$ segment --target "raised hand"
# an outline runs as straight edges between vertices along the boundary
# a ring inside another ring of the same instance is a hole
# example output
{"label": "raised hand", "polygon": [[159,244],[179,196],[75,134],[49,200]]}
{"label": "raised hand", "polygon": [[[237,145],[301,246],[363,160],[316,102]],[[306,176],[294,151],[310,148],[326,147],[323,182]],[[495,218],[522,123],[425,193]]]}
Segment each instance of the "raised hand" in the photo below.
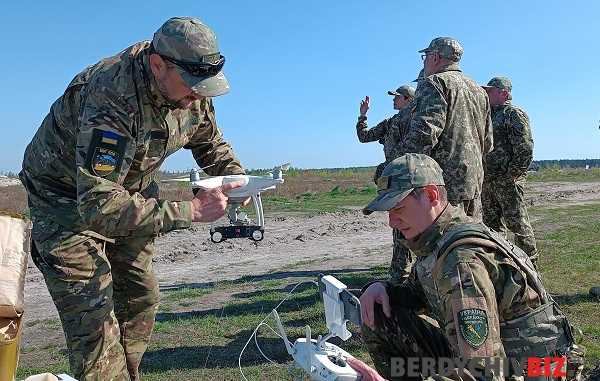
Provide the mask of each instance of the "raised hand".
{"label": "raised hand", "polygon": [[368,112],[370,99],[369,96],[366,96],[364,100],[361,101],[359,111],[361,116],[366,116],[367,112]]}

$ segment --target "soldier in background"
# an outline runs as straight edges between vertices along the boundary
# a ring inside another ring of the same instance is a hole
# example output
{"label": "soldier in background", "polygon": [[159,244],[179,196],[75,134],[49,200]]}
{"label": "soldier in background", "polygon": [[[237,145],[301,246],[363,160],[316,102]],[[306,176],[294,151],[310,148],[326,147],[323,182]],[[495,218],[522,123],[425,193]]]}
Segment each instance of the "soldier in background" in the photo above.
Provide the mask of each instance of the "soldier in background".
{"label": "soldier in background", "polygon": [[[445,182],[440,166],[430,157],[420,154],[407,154],[387,164],[380,178],[378,196],[363,209],[367,215],[375,211],[388,211],[390,226],[400,229],[410,249],[419,257],[407,282],[400,285],[387,282],[376,281],[366,286],[360,298],[363,324],[361,331],[377,372],[356,359],[348,359],[348,363],[363,375],[363,380],[378,380],[415,379],[392,374],[393,360],[423,358],[435,359],[448,358],[471,360],[475,369],[484,373],[484,358],[507,358],[519,362],[531,357],[567,357],[567,379],[572,380],[580,376],[583,368],[583,351],[574,342],[570,323],[544,288],[538,273],[526,254],[481,223],[469,218],[460,207],[455,207],[448,203]],[[450,370],[447,379],[481,380],[472,374]],[[493,374],[482,379],[502,379],[501,375]],[[436,380],[443,379],[435,375],[422,375]],[[421,318],[424,313],[432,319]],[[521,364],[527,373],[527,364]]]}
{"label": "soldier in background", "polygon": [[[481,201],[480,197],[484,171],[483,156],[491,150],[493,138],[490,115],[490,106],[485,92],[472,80],[464,75],[460,69],[459,62],[463,53],[463,49],[459,42],[449,37],[440,37],[432,40],[429,46],[422,50],[423,70],[419,75],[414,108],[406,137],[397,148],[400,154],[412,152],[427,154],[434,158],[443,169],[450,203],[462,207],[469,216],[481,219]],[[394,230],[394,251],[391,269],[391,280],[401,282],[409,275],[410,268],[404,258],[410,258],[410,252],[402,245],[403,237],[399,230]]]}
{"label": "soldier in background", "polygon": [[484,88],[487,92],[492,108],[492,117],[494,141],[494,149],[486,156],[486,169],[484,179],[482,196],[483,212],[483,222],[489,227],[497,232],[506,233],[506,227],[514,234],[515,244],[521,248],[531,259],[534,263],[539,259],[533,229],[530,223],[524,196],[524,185],[527,171],[533,159],[533,140],[528,116],[523,110],[511,104],[512,97],[511,93],[512,87],[511,81],[505,77],[493,77]]}
{"label": "soldier in background", "polygon": [[415,97],[415,110],[411,120],[407,135],[401,147],[401,152],[406,153],[410,152],[427,154],[437,161],[443,170],[449,200],[453,205],[462,207],[469,216],[481,219],[481,191],[484,173],[484,157],[492,148],[493,139],[490,115],[490,106],[487,95],[477,83],[463,74],[458,65],[464,50],[457,40],[449,37],[438,37],[431,41],[430,45],[421,51],[424,64],[424,78],[419,81]]}
{"label": "soldier in background", "polygon": [[79,73],[55,102],[26,150],[20,177],[27,190],[33,228],[32,235],[32,258],[42,273],[61,319],[67,342],[71,370],[78,380],[139,380],[138,368],[149,341],[159,300],[159,287],[152,268],[154,238],[157,234],[190,227],[193,222],[211,222],[224,215],[227,202],[226,191],[242,185],[238,183],[195,194],[192,201],[173,202],[159,199],[156,175],[165,158],[182,147],[191,150],[196,162],[211,175],[242,174],[243,169],[217,127],[211,97],[227,93],[229,85],[222,71],[225,58],[220,54],[214,32],[196,18],[178,17],[167,20],[154,35],[153,40],[137,43],[114,56],[102,60]]}
{"label": "soldier in background", "polygon": [[360,103],[358,120],[356,127],[357,137],[361,143],[366,143],[376,141],[383,145],[385,161],[377,166],[374,176],[375,181],[387,163],[397,157],[397,147],[400,141],[406,134],[411,114],[415,92],[414,88],[408,85],[399,86],[395,91],[388,91],[388,94],[394,96],[393,101],[393,108],[398,111],[395,115],[380,122],[376,126],[369,129],[367,123],[367,114],[370,104],[370,99],[367,95]]}
{"label": "soldier in background", "polygon": [[[375,183],[381,172],[387,163],[403,154],[401,151],[401,141],[406,137],[408,128],[414,107],[414,101],[415,91],[413,87],[404,84],[395,90],[387,93],[394,96],[393,101],[394,109],[399,111],[395,115],[382,121],[372,128],[368,130],[367,121],[367,114],[370,100],[368,96],[360,103],[360,113],[356,127],[358,139],[362,143],[370,142],[378,140],[383,145],[385,161],[377,166],[374,176]],[[410,251],[401,244],[398,232],[394,228],[393,235],[393,255],[390,267],[390,277],[400,282],[404,280],[408,275],[413,261]]]}

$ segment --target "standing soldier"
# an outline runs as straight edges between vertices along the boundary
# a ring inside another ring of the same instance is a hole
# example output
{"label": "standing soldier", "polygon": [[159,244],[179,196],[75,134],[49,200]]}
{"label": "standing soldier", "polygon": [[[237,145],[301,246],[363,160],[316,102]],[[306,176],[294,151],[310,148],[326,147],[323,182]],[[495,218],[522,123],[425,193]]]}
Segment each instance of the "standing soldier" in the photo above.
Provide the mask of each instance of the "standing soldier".
{"label": "standing soldier", "polygon": [[388,91],[388,94],[394,96],[393,101],[393,108],[399,112],[389,118],[385,119],[372,128],[368,130],[367,119],[367,113],[369,109],[370,99],[368,96],[361,101],[359,111],[360,112],[356,126],[357,137],[361,143],[366,143],[375,141],[379,141],[383,146],[385,161],[377,166],[374,177],[375,181],[387,163],[397,157],[397,147],[401,139],[405,137],[410,119],[415,92],[414,88],[407,85],[403,85],[396,89],[396,91]]}
{"label": "standing soldier", "polygon": [[[377,140],[384,145],[384,149],[385,161],[377,166],[374,177],[375,182],[386,164],[397,157],[402,156],[401,147],[401,142],[406,136],[412,114],[414,110],[414,102],[415,90],[410,86],[404,85],[399,87],[396,91],[388,91],[388,94],[394,96],[393,101],[394,109],[398,110],[398,113],[389,118],[384,120],[371,129],[367,129],[366,116],[369,106],[369,99],[368,95],[360,104],[360,113],[356,127],[358,139],[362,143],[371,142]],[[401,244],[401,236],[395,228],[393,231],[393,255],[390,267],[390,278],[401,283],[409,274],[413,260],[410,251]]]}
{"label": "standing soldier", "polygon": [[464,50],[457,40],[449,37],[438,37],[431,41],[430,45],[421,51],[424,64],[424,78],[420,79],[415,98],[415,109],[406,138],[400,151],[427,154],[437,161],[443,171],[450,203],[462,207],[469,216],[481,220],[481,193],[484,171],[483,157],[491,150],[493,139],[488,98],[482,88],[462,73],[459,63]]}
{"label": "standing soldier", "polygon": [[149,341],[159,300],[159,287],[151,266],[154,253],[154,238],[157,234],[190,227],[192,221],[209,222],[223,216],[227,201],[226,192],[240,184],[198,193],[192,201],[173,202],[159,199],[156,177],[160,166],[167,156],[182,148],[190,149],[197,163],[213,175],[244,173],[242,167],[217,127],[211,97],[226,93],[230,88],[222,70],[225,59],[219,51],[214,31],[195,18],[176,17],[168,20],[154,35],[153,40],[140,42],[85,69],[73,79],[62,96],[57,99],[26,150],[20,177],[27,190],[33,228],[32,235],[32,258],[42,273],[60,316],[67,343],[71,370],[78,380],[139,380],[138,368]]}
{"label": "standing soldier", "polygon": [[484,180],[482,196],[483,210],[483,222],[492,229],[502,233],[506,233],[506,227],[513,232],[515,242],[531,259],[535,263],[538,257],[534,232],[530,223],[524,197],[524,186],[527,170],[532,162],[533,154],[533,141],[528,116],[523,110],[511,104],[512,83],[507,77],[493,77],[484,88],[487,92],[492,108],[492,115],[494,142],[494,149],[486,156],[486,170]]}

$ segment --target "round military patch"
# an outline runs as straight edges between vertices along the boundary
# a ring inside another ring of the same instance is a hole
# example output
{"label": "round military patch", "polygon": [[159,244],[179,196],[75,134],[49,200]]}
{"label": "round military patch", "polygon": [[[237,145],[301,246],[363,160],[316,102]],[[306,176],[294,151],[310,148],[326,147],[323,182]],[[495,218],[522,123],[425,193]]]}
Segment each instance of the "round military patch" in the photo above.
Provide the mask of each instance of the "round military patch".
{"label": "round military patch", "polygon": [[476,308],[470,308],[459,311],[458,316],[458,323],[461,335],[465,341],[475,349],[479,348],[487,339],[489,331],[487,314],[484,310]]}
{"label": "round military patch", "polygon": [[94,174],[100,177],[104,177],[112,173],[115,169],[117,165],[117,152],[101,147],[96,147],[94,154],[92,158],[91,168]]}

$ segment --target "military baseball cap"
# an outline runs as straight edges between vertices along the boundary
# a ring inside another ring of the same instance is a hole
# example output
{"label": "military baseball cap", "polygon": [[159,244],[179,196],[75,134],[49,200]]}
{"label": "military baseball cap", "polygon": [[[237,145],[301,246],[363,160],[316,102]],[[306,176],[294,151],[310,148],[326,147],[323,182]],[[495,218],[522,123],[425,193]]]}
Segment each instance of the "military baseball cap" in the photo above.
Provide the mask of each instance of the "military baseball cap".
{"label": "military baseball cap", "polygon": [[363,214],[368,215],[375,211],[388,211],[410,194],[416,188],[423,187],[429,185],[445,185],[441,169],[437,162],[429,156],[422,154],[409,153],[392,161],[385,167],[377,181],[378,189],[378,196],[373,200],[363,209]]}
{"label": "military baseball cap", "polygon": [[420,53],[437,52],[443,57],[453,61],[458,62],[461,58],[464,50],[458,41],[450,37],[439,37],[434,39],[433,39],[428,47],[419,51]]}
{"label": "military baseball cap", "polygon": [[414,98],[415,94],[415,90],[412,86],[404,85],[399,87],[394,91],[388,91],[389,96],[390,95],[397,96],[402,95],[402,96]]}
{"label": "military baseball cap", "polygon": [[198,95],[210,97],[221,95],[229,92],[229,84],[222,70],[226,58],[221,55],[214,32],[198,19],[190,17],[173,17],[166,21],[154,34],[152,42],[152,49],[164,59],[174,64],[185,83]]}
{"label": "military baseball cap", "polygon": [[490,80],[486,86],[482,86],[482,87],[487,88],[492,87],[497,88],[501,90],[505,90],[509,92],[511,92],[512,88],[512,84],[509,78],[505,77],[495,77]]}

